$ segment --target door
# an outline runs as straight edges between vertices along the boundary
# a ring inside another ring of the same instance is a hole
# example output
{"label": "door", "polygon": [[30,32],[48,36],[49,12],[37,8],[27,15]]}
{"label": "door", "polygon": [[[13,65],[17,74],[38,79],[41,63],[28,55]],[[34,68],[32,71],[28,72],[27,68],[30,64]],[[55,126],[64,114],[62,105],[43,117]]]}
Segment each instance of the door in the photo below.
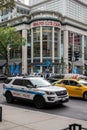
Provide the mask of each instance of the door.
{"label": "door", "polygon": [[15,79],[12,84],[11,87],[12,93],[14,97],[17,97],[22,98],[22,92],[23,84],[23,80],[21,79]]}
{"label": "door", "polygon": [[21,89],[22,89],[22,94],[23,98],[25,98],[31,100],[32,100],[34,95],[34,91],[35,87],[34,89],[33,85],[29,80],[25,79],[23,81],[23,85]]}
{"label": "door", "polygon": [[82,97],[82,87],[79,82],[78,82],[71,80],[70,81],[71,94],[69,95],[76,97]]}

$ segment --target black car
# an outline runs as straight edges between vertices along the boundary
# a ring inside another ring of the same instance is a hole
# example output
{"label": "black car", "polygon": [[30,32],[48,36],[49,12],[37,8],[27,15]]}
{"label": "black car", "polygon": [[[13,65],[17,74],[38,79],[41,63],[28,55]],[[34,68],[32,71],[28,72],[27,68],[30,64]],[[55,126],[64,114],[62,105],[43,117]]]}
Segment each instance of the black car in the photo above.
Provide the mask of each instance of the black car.
{"label": "black car", "polygon": [[7,78],[7,76],[3,74],[0,74],[0,82],[4,82]]}
{"label": "black car", "polygon": [[52,83],[59,80],[59,79],[63,79],[64,78],[64,74],[57,74],[50,76],[47,80],[51,83]]}

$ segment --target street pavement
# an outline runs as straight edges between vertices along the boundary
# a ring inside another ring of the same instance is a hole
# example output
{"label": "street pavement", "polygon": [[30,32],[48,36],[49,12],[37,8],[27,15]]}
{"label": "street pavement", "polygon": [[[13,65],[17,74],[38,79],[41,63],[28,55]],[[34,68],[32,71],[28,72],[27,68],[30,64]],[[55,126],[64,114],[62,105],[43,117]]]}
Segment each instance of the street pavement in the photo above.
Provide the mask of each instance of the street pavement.
{"label": "street pavement", "polygon": [[83,128],[87,128],[87,121],[74,119],[72,118],[65,117],[51,114],[43,113],[45,112],[40,112],[39,109],[35,110],[33,110],[22,108],[15,107],[11,105],[5,104],[0,104],[0,106],[2,109],[2,120],[0,122],[0,130],[61,130],[68,127],[71,124],[75,124],[73,123],[80,124]]}

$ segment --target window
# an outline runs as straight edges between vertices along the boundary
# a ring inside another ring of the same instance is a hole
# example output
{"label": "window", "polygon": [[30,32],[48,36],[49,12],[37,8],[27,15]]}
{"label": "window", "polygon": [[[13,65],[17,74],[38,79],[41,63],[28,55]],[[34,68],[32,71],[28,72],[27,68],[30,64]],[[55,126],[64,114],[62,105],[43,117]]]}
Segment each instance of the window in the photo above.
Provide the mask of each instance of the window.
{"label": "window", "polygon": [[78,84],[78,83],[74,81],[70,81],[70,85],[73,86],[77,86]]}
{"label": "window", "polygon": [[13,81],[13,85],[18,85],[23,86],[24,84],[23,85],[23,80],[21,79],[16,79]]}
{"label": "window", "polygon": [[64,80],[58,83],[61,84],[69,85],[69,81],[68,80]]}
{"label": "window", "polygon": [[34,52],[34,57],[40,57],[40,27],[36,27],[38,28],[34,28],[33,31],[33,36],[34,40],[32,41],[34,41],[33,45],[34,49],[33,54]]}
{"label": "window", "polygon": [[28,58],[31,58],[31,30],[28,30],[27,33],[27,54]]}
{"label": "window", "polygon": [[28,85],[34,86],[33,85],[29,80],[25,79],[16,79],[13,81],[13,85],[25,86],[26,87]]}
{"label": "window", "polygon": [[[71,32],[69,30],[68,37],[68,42],[69,46],[68,51],[69,49],[68,53],[69,61],[72,61],[73,58],[75,61],[82,59],[82,35],[81,35],[77,33]],[[73,52],[70,51],[71,49],[72,51]],[[69,52],[70,52],[70,53],[69,54]],[[74,57],[71,57],[72,56]]]}
{"label": "window", "polygon": [[8,80],[4,80],[6,81],[3,83],[8,84],[10,83],[12,79],[6,79]]}
{"label": "window", "polygon": [[52,53],[52,27],[43,27],[42,29],[42,33],[43,47],[43,57],[51,57]]}
{"label": "window", "polygon": [[22,14],[29,14],[29,10],[27,9],[25,9],[21,7],[17,7],[17,13]]}
{"label": "window", "polygon": [[87,36],[85,36],[84,41],[84,57],[86,61],[87,59]]}
{"label": "window", "polygon": [[29,85],[33,86],[31,82],[28,80],[23,80],[23,85],[25,86]]}

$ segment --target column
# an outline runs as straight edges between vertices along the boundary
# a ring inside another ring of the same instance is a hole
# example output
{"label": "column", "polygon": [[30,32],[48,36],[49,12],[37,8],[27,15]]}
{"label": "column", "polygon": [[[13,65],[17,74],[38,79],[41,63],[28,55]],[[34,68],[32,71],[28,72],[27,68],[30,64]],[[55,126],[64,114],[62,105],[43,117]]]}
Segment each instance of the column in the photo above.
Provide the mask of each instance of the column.
{"label": "column", "polygon": [[31,65],[32,63],[31,68],[31,73],[33,73],[33,29],[31,29]]}
{"label": "column", "polygon": [[84,35],[82,35],[82,58],[83,70],[83,75],[84,73]]}
{"label": "column", "polygon": [[[62,56],[61,50],[62,52],[61,47],[61,29],[59,29],[58,34],[58,54],[59,62],[58,66],[59,73],[62,73],[63,75],[64,71],[64,63],[62,59],[63,58],[65,57],[63,57],[64,53],[64,51]],[[59,64],[61,63],[61,67],[59,67],[60,65]]]}
{"label": "column", "polygon": [[[40,63],[44,62],[42,60],[42,55],[43,57],[42,52],[43,54],[42,47],[43,49],[42,44],[42,25],[40,28]],[[42,63],[40,66],[40,72],[42,72]]]}
{"label": "column", "polygon": [[72,72],[73,70],[75,65],[75,61],[74,50],[74,36],[75,34],[73,32],[73,36],[72,47]]}
{"label": "column", "polygon": [[25,29],[23,30],[22,31],[22,37],[26,40],[26,44],[23,46],[22,47],[22,74],[27,74],[27,30]]}
{"label": "column", "polygon": [[58,56],[60,60],[61,58],[61,30],[60,28],[58,35]]}
{"label": "column", "polygon": [[64,30],[64,62],[66,65],[65,73],[68,73],[68,30]]}
{"label": "column", "polygon": [[[52,63],[54,63],[54,26],[52,29]],[[54,73],[54,65],[52,65],[52,73]]]}

